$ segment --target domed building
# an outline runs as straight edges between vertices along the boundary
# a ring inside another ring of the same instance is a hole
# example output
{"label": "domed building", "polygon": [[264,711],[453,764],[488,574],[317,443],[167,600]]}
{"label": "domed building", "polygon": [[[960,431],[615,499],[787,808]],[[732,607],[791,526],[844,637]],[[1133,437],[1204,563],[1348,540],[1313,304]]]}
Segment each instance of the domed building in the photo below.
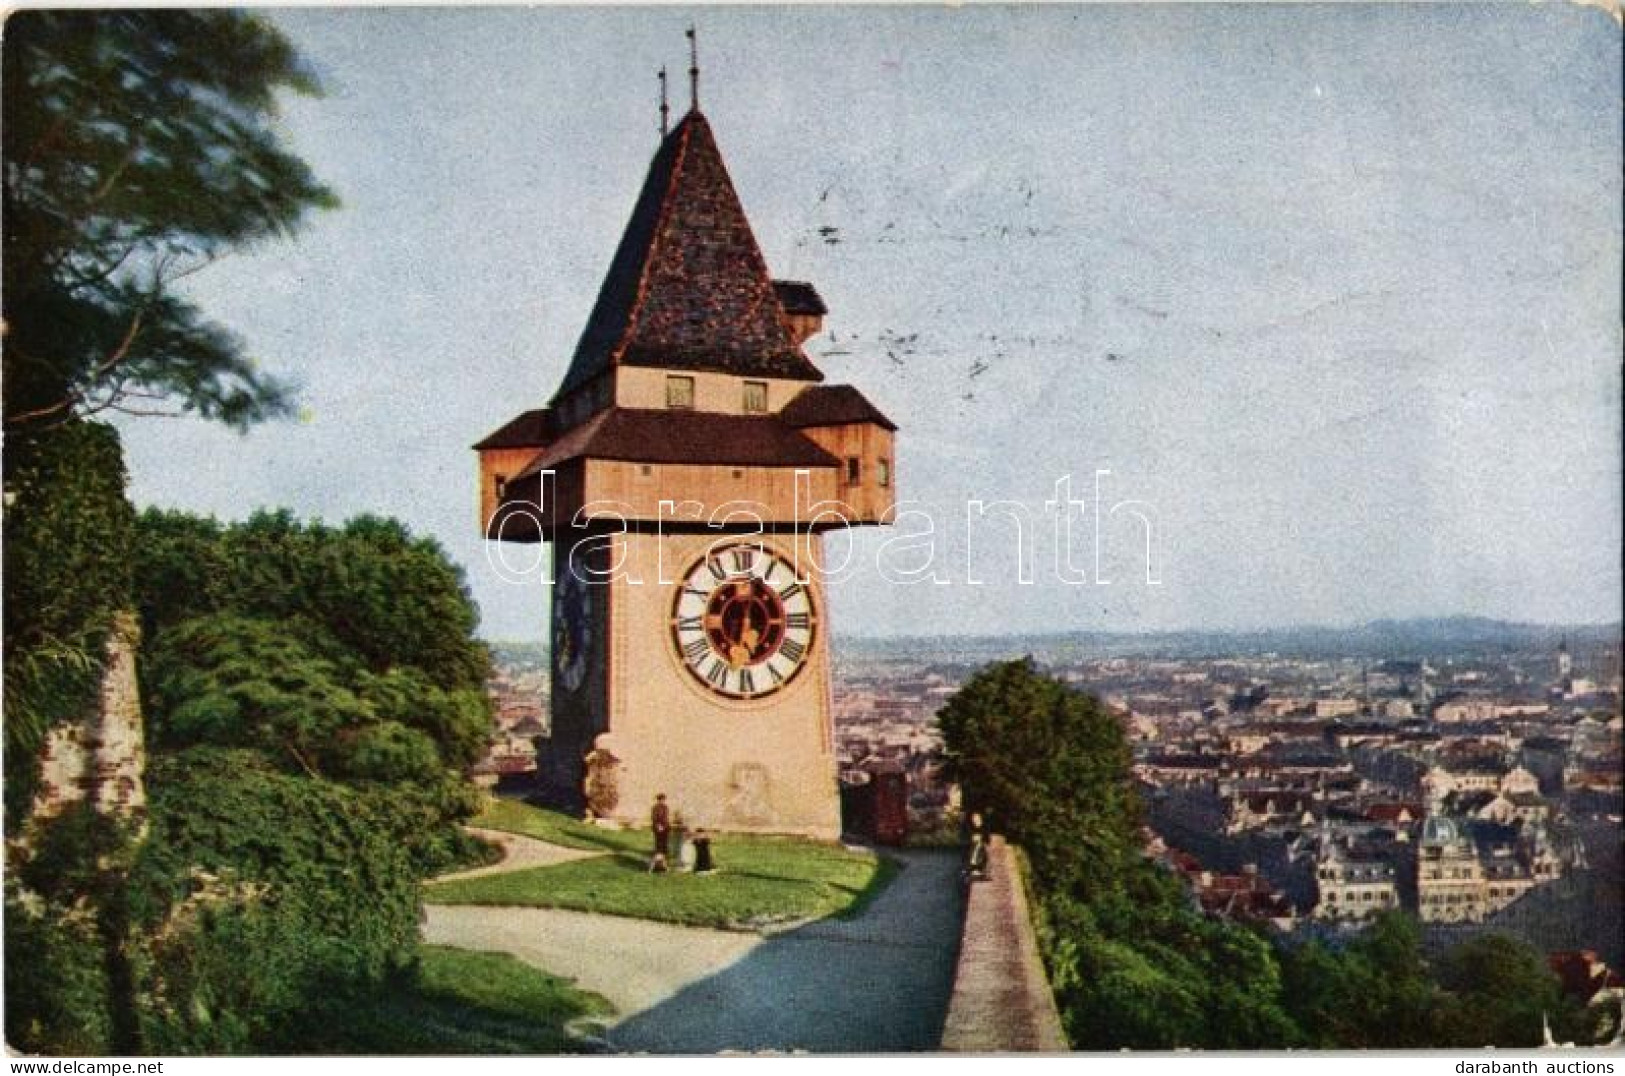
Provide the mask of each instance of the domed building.
{"label": "domed building", "polygon": [[1434,813],[1426,818],[1417,848],[1418,915],[1423,922],[1477,922],[1489,912],[1483,870],[1472,841],[1464,834],[1459,823],[1445,815]]}

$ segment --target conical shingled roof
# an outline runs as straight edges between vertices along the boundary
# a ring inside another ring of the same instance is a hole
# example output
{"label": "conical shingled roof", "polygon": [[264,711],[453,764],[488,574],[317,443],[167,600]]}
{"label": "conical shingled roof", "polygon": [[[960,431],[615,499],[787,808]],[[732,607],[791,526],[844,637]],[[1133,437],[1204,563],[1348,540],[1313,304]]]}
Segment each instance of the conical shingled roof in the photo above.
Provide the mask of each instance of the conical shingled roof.
{"label": "conical shingled roof", "polygon": [[692,110],[664,140],[657,153],[556,399],[618,364],[819,381],[823,376],[788,335],[772,280],[704,115]]}

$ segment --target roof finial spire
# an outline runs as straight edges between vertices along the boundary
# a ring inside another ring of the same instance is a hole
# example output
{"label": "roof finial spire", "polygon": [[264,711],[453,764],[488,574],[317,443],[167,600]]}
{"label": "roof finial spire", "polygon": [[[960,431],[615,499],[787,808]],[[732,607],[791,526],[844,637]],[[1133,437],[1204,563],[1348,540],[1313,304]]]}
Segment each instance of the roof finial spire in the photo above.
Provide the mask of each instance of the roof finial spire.
{"label": "roof finial spire", "polygon": [[690,46],[691,61],[689,71],[691,87],[691,111],[699,112],[698,98],[699,76],[699,68],[697,54],[697,37],[695,25],[691,24],[686,33]]}
{"label": "roof finial spire", "polygon": [[667,70],[663,65],[658,72],[658,78],[660,86],[660,103],[659,107],[660,119],[660,128],[662,139],[667,136],[669,127],[669,110],[667,87]]}

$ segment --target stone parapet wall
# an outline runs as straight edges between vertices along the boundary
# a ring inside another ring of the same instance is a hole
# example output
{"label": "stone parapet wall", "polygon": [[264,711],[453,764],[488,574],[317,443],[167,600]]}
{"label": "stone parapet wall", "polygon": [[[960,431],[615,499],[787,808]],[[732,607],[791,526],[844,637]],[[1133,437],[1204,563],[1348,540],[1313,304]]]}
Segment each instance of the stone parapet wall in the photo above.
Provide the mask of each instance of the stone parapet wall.
{"label": "stone parapet wall", "polygon": [[1042,964],[1025,889],[1015,856],[1001,837],[994,837],[990,844],[986,880],[970,883],[957,969],[941,1044],[943,1051],[980,1053],[1057,1052],[1068,1049],[1057,1008]]}

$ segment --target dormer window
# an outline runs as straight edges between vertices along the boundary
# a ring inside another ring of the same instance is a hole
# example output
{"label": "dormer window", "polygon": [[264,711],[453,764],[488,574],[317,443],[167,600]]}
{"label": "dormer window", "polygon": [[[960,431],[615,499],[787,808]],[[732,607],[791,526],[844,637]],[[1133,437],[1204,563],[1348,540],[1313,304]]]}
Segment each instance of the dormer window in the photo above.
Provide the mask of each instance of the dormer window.
{"label": "dormer window", "polygon": [[747,414],[765,414],[767,410],[767,383],[762,381],[748,381],[743,382],[743,411]]}
{"label": "dormer window", "polygon": [[889,460],[885,458],[880,458],[877,463],[877,481],[880,488],[888,488],[891,483],[891,474]]}
{"label": "dormer window", "polygon": [[846,462],[846,479],[848,485],[856,485],[860,484],[861,478],[861,462],[859,458],[855,457],[849,457]]}
{"label": "dormer window", "polygon": [[695,381],[693,377],[672,375],[666,378],[666,404],[669,409],[694,409]]}

